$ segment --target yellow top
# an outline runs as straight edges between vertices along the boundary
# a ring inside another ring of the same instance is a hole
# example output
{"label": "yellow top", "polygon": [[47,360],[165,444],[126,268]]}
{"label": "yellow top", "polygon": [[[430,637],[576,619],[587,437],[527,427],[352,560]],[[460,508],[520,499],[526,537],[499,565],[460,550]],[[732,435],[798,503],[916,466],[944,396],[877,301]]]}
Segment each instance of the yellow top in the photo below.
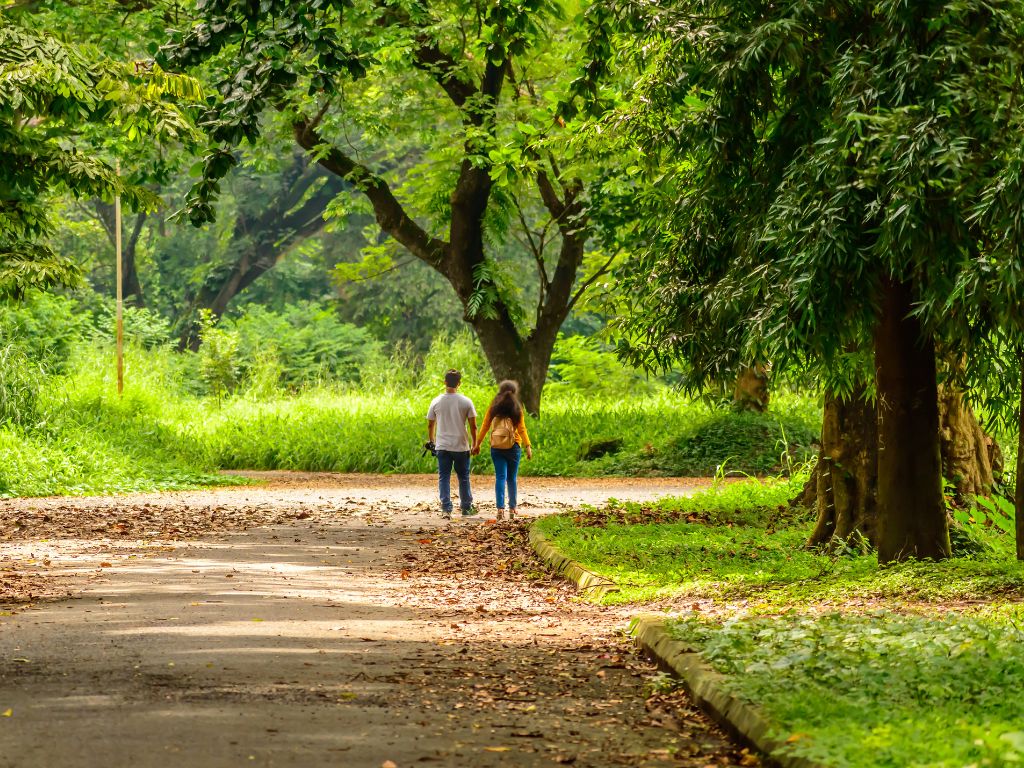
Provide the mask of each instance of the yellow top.
{"label": "yellow top", "polygon": [[[515,437],[516,443],[525,447],[532,447],[525,423],[525,413],[522,413],[519,422],[516,426]],[[476,441],[477,445],[482,445],[483,441],[489,430],[493,419],[491,410],[489,407],[477,436]]]}

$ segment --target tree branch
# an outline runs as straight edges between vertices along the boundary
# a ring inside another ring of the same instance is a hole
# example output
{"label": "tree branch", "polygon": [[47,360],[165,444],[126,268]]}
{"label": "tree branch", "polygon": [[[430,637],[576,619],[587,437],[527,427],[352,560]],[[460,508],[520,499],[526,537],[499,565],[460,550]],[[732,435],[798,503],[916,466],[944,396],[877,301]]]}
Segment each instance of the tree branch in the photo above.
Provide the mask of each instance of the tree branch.
{"label": "tree branch", "polygon": [[326,143],[314,127],[304,120],[293,122],[293,130],[297,143],[318,158],[318,163],[327,170],[351,183],[367,197],[373,207],[376,219],[381,228],[418,258],[437,269],[441,268],[448,255],[448,244],[430,235],[406,213],[405,209],[384,180],[334,146]]}
{"label": "tree branch", "polygon": [[615,259],[618,255],[617,251],[592,275],[583,282],[569,301],[567,309],[571,312],[585,292],[601,277],[608,274]]}

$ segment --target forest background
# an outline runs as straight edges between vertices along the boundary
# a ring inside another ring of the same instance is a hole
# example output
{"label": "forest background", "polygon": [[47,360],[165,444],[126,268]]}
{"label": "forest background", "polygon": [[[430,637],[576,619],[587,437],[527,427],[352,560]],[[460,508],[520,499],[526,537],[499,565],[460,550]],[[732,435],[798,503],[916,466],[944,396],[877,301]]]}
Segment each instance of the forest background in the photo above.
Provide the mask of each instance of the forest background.
{"label": "forest background", "polygon": [[[114,209],[111,197],[55,193],[44,198],[56,224],[49,236],[53,251],[82,272],[74,288],[16,290],[0,310],[0,495],[35,495],[173,488],[214,481],[213,471],[232,468],[397,472],[430,472],[432,460],[422,452],[425,408],[449,366],[464,370],[466,390],[483,410],[493,393],[494,372],[455,290],[429,266],[398,251],[365,204],[346,193],[276,124],[257,140],[234,154],[238,169],[224,180],[215,221],[198,228],[173,214],[184,206],[202,168],[188,139],[148,141],[126,128],[90,127],[75,140],[156,197],[157,203],[126,213],[123,233],[126,361],[124,397],[116,396],[114,353]],[[779,380],[769,409],[733,407],[733,381],[697,396],[680,391],[681,375],[671,370],[648,374],[619,361],[609,323],[620,304],[611,271],[625,258],[622,247],[609,259],[607,241],[589,247],[571,281],[578,294],[558,328],[544,375],[544,417],[531,426],[540,451],[524,472],[548,475],[786,473],[812,458],[821,419],[815,389]],[[147,60],[166,39],[166,25],[184,26],[186,4],[30,3],[13,7],[11,19],[45,28],[75,28],[75,41],[100,59]],[[496,252],[486,263],[496,273],[491,290],[521,314],[541,300],[538,269],[558,269],[558,217],[521,199],[522,190],[509,181],[495,214],[509,220],[490,226]],[[430,205],[439,150],[423,142],[424,125],[402,94],[359,94],[374,109],[389,108],[412,125],[373,159],[412,179],[401,188],[414,204]],[[504,164],[535,130],[519,115]],[[622,186],[619,171],[586,168],[612,191]],[[541,79],[549,91],[537,99],[550,107],[568,83]],[[582,16],[564,42],[584,38]],[[382,128],[366,123],[359,128],[373,138]],[[475,467],[489,471],[484,455]]]}

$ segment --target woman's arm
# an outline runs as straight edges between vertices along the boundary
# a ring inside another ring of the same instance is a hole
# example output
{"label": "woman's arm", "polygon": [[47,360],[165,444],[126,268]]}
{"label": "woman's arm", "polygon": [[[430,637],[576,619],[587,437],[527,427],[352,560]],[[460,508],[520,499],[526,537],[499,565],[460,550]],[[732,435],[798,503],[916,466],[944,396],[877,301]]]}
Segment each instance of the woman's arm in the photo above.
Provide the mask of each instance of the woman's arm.
{"label": "woman's arm", "polygon": [[492,423],[492,417],[490,408],[488,408],[481,426],[472,447],[472,451],[474,454],[478,452],[483,441]]}
{"label": "woman's arm", "polygon": [[528,459],[532,459],[533,452],[532,447],[526,426],[525,413],[523,413],[517,426],[517,433],[519,436],[524,450]]}

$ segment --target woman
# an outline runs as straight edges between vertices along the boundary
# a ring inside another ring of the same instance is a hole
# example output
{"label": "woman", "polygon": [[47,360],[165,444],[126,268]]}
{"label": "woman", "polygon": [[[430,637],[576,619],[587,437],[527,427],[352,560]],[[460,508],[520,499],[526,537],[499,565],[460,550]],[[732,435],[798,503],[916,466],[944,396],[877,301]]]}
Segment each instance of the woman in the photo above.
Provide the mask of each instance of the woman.
{"label": "woman", "polygon": [[482,442],[490,430],[490,451],[495,470],[496,516],[499,521],[504,519],[506,486],[508,491],[508,504],[509,520],[515,519],[517,508],[517,476],[522,450],[530,460],[533,454],[525,423],[525,414],[518,397],[518,384],[513,381],[502,381],[499,386],[498,393],[489,407],[473,446],[474,455],[479,453]]}

